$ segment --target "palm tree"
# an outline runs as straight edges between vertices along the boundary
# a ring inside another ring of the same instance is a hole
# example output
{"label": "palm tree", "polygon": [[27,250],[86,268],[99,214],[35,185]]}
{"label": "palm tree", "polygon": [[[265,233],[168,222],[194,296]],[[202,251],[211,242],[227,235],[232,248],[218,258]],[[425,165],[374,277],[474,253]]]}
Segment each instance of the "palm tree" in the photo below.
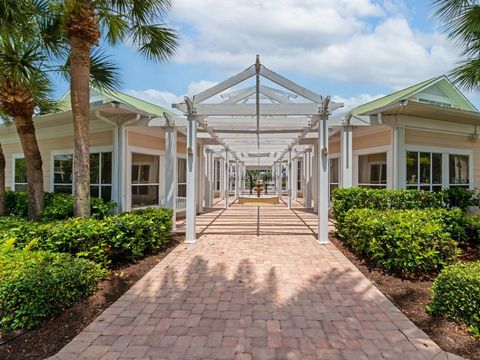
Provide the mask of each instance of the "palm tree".
{"label": "palm tree", "polygon": [[443,23],[445,30],[450,38],[455,41],[456,45],[461,49],[462,56],[466,57],[450,74],[454,82],[466,90],[480,90],[480,4],[475,0],[434,0],[433,4],[436,10],[436,14]]}
{"label": "palm tree", "polygon": [[93,47],[99,43],[103,34],[106,41],[112,45],[127,41],[137,47],[140,53],[148,59],[164,61],[173,55],[177,45],[177,36],[175,32],[164,24],[163,19],[171,5],[169,0],[67,0],[56,3],[59,7],[63,6],[63,14],[62,25],[70,46],[71,83],[70,84],[74,131],[74,140],[75,212],[76,217],[86,218],[90,215],[89,127],[90,73],[91,68],[90,57]]}
{"label": "palm tree", "polygon": [[20,36],[0,34],[0,117],[12,119],[16,127],[22,147],[27,168],[29,202],[28,215],[30,219],[39,219],[43,208],[44,200],[42,160],[36,137],[33,120],[34,112],[38,109],[46,110],[53,107],[54,103],[50,100],[51,96],[51,84],[46,67],[46,58],[38,44],[29,42],[29,40]]}
{"label": "palm tree", "polygon": [[5,158],[3,150],[1,143],[0,144],[0,216],[4,216],[6,213],[6,203],[5,184],[5,169],[6,165]]}

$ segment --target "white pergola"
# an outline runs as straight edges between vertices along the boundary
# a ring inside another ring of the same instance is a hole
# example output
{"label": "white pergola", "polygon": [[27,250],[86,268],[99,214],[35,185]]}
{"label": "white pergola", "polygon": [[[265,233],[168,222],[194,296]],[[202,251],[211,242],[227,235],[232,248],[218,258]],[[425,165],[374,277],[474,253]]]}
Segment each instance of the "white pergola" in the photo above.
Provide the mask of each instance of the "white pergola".
{"label": "white pergola", "polygon": [[[228,168],[233,163],[235,167],[235,196],[239,197],[240,175],[245,173],[246,167],[271,167],[275,174],[279,174],[284,163],[287,167],[288,198],[287,205],[291,207],[293,190],[292,183],[295,176],[292,164],[293,158],[303,156],[306,165],[303,170],[304,180],[312,176],[312,168],[316,172],[313,177],[316,181],[312,191],[317,199],[319,228],[317,241],[322,244],[328,243],[328,209],[329,199],[328,150],[329,122],[333,121],[336,126],[348,124],[352,119],[337,118],[330,120],[331,113],[344,105],[332,101],[305,88],[270,70],[261,64],[257,55],[256,63],[238,74],[190,98],[186,96],[184,102],[172,105],[186,116],[187,153],[186,243],[196,242],[196,233],[195,228],[197,211],[201,210],[204,198],[206,207],[210,205],[212,186],[204,186],[199,169],[207,182],[213,181],[213,161],[215,155],[222,158],[222,191],[226,209],[229,205],[228,180]],[[167,117],[166,126],[166,172],[173,175],[167,175],[166,188],[166,206],[173,206],[176,195],[175,143],[176,133],[175,120]],[[254,85],[238,89],[239,84],[254,78]],[[281,194],[281,180],[276,176],[276,192]],[[272,84],[272,86],[261,84],[261,80]],[[311,149],[315,160],[311,163]],[[306,201],[310,202],[308,193]]]}

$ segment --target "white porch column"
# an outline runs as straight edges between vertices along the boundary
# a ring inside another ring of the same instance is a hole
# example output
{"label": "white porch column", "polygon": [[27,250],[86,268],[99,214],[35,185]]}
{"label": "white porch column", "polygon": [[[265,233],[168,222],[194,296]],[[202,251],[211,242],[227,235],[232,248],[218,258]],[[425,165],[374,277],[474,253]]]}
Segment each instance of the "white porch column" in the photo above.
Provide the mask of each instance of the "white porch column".
{"label": "white porch column", "polygon": [[340,142],[341,140],[341,187],[345,188],[349,188],[353,186],[353,161],[352,138],[352,126],[342,126],[341,129]]}
{"label": "white porch column", "polygon": [[279,162],[278,160],[276,165],[277,167],[277,177],[276,181],[277,181],[276,187],[276,191],[277,195],[281,200],[282,196],[282,189],[283,171],[283,167],[281,159]]}
{"label": "white porch column", "polygon": [[165,206],[173,211],[173,223],[174,231],[176,231],[176,210],[177,188],[178,184],[177,183],[177,131],[173,122],[165,128],[165,149],[166,153],[165,170]]}
{"label": "white porch column", "polygon": [[197,127],[196,116],[190,114],[187,118],[187,179],[186,218],[186,237],[185,241],[188,243],[192,243],[196,242],[196,193],[195,176],[197,169],[196,159],[197,145]]}
{"label": "white porch column", "polygon": [[287,207],[290,209],[292,206],[292,184],[293,180],[292,171],[292,151],[290,147],[288,150],[287,175],[287,186],[288,192]]}
{"label": "white porch column", "polygon": [[206,158],[207,162],[206,181],[206,193],[207,191],[206,200],[206,207],[212,207],[213,205],[213,188],[214,178],[213,180],[214,172],[214,154],[212,150],[208,149],[207,148]]}
{"label": "white porch column", "polygon": [[225,188],[224,170],[225,166],[224,159],[222,156],[219,161],[220,171],[219,169],[220,177],[220,191],[219,196],[221,200],[224,200]]}
{"label": "white porch column", "polygon": [[304,172],[303,170],[304,178],[304,208],[311,208],[311,149],[306,149],[304,155]]}
{"label": "white porch column", "polygon": [[292,200],[297,200],[298,196],[298,166],[299,166],[297,157],[296,156],[293,160],[292,165]]}
{"label": "white porch column", "polygon": [[[393,129],[392,137],[393,159],[392,170],[393,168],[393,189],[406,189],[406,162],[405,139],[405,129],[402,127],[398,127]],[[388,178],[388,169],[389,165],[387,161],[387,180]]]}
{"label": "white porch column", "polygon": [[328,225],[329,217],[328,219],[329,201],[329,181],[328,172],[329,168],[328,155],[328,130],[327,123],[328,115],[321,115],[318,127],[318,242],[321,244],[329,243],[328,232]]}
{"label": "white porch column", "polygon": [[224,193],[225,209],[229,209],[229,154],[228,150],[225,151],[224,170]]}

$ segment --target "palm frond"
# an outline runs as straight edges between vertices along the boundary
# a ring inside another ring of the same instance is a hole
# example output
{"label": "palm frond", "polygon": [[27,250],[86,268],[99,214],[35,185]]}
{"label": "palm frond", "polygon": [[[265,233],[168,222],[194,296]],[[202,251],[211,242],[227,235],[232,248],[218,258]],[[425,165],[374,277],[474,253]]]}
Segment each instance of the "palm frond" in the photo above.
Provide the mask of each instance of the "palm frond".
{"label": "palm frond", "polygon": [[140,53],[148,59],[150,60],[165,61],[169,58],[174,55],[178,45],[178,35],[171,29],[165,26],[159,25],[137,25],[132,26],[131,31],[132,41],[138,48]]}
{"label": "palm frond", "polygon": [[480,59],[469,59],[464,61],[463,61],[454,69],[449,74],[455,84],[456,83],[460,87],[468,91],[471,90],[480,91]]}

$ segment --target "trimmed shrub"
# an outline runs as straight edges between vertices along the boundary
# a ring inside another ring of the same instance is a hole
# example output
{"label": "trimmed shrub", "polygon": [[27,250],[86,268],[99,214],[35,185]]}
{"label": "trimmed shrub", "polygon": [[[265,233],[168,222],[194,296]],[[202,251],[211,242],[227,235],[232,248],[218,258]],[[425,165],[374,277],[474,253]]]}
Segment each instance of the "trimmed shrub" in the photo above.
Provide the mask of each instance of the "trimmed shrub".
{"label": "trimmed shrub", "polygon": [[337,229],[339,237],[344,237],[343,225],[347,212],[351,209],[360,209],[365,208],[379,210],[405,210],[414,209],[441,208],[443,205],[443,194],[441,193],[413,190],[391,190],[377,189],[355,188],[339,188],[334,191],[332,199],[333,207],[333,213],[337,222]]}
{"label": "trimmed shrub", "polygon": [[368,259],[379,266],[387,270],[408,275],[435,272],[452,262],[459,253],[458,244],[452,237],[449,231],[456,228],[455,219],[461,215],[461,210],[451,211],[440,209],[410,210],[399,210],[381,211],[370,209],[350,209],[344,219],[343,231],[345,241],[360,255]]}
{"label": "trimmed shrub", "polygon": [[43,319],[54,314],[63,309],[73,305],[82,298],[93,293],[99,281],[107,275],[106,271],[101,269],[99,265],[87,260],[75,258],[68,254],[58,254],[41,251],[16,250],[3,244],[0,248],[0,329],[7,332],[20,328],[30,329],[36,325]]}
{"label": "trimmed shrub", "polygon": [[[73,217],[74,211],[74,196],[70,194],[58,193],[45,193],[45,207],[42,213],[42,218],[45,220],[61,220]],[[6,191],[6,213],[14,216],[27,217],[28,213],[28,194],[25,192]],[[112,202],[106,202],[102,199],[98,198],[91,198],[91,209],[92,217],[97,218],[103,218],[112,212],[116,205]]]}
{"label": "trimmed shrub", "polygon": [[478,246],[476,247],[480,249],[480,215],[476,215],[472,216],[467,216],[463,219],[464,223],[464,227],[466,235],[466,237],[471,245]]}
{"label": "trimmed shrub", "polygon": [[475,335],[480,336],[480,261],[467,263],[458,263],[445,268],[441,272],[435,280],[431,289],[433,297],[427,308],[429,312],[447,317],[452,320],[463,321]]}
{"label": "trimmed shrub", "polygon": [[151,208],[118,215],[109,216],[104,219],[84,219],[72,218],[62,221],[46,223],[37,223],[13,217],[0,220],[0,243],[13,238],[19,246],[25,246],[35,239],[34,249],[74,254],[78,257],[89,259],[105,266],[121,261],[134,261],[142,257],[145,253],[161,249],[167,242],[173,226],[171,209],[155,209]]}
{"label": "trimmed shrub", "polygon": [[446,208],[453,209],[460,209],[464,212],[467,212],[471,207],[480,206],[480,199],[478,195],[478,192],[462,188],[457,188],[453,187],[442,191],[444,203]]}

